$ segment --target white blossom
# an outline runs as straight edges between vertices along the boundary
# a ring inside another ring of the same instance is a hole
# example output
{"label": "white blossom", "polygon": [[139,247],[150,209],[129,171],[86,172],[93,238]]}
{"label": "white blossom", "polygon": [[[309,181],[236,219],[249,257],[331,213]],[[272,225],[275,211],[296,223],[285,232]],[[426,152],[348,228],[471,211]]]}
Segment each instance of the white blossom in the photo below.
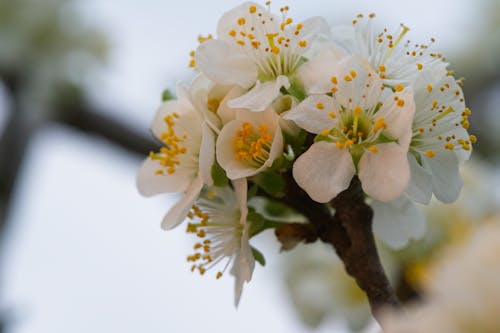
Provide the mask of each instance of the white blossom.
{"label": "white blossom", "polygon": [[223,15],[218,24],[217,31],[217,38],[204,40],[195,52],[193,65],[209,78],[218,84],[231,85],[235,84],[249,91],[245,94],[230,101],[229,106],[236,108],[246,108],[256,111],[264,111],[280,94],[281,88],[289,89],[291,83],[291,79],[296,71],[305,60],[304,55],[318,37],[322,34],[329,34],[327,25],[322,18],[312,18],[300,23],[295,24],[292,18],[287,17],[288,7],[281,7],[281,18],[271,13],[270,10],[251,2],[247,2],[231,10]]}
{"label": "white blossom", "polygon": [[359,55],[366,59],[374,70],[378,72],[384,83],[391,86],[395,86],[399,84],[408,85],[414,82],[417,77],[423,72],[427,72],[438,77],[446,74],[446,63],[442,54],[435,52],[431,52],[431,44],[435,42],[432,38],[429,44],[413,44],[403,39],[410,29],[402,23],[396,31],[391,32],[386,28],[376,32],[372,25],[376,14],[371,14],[366,17],[360,13],[352,22],[352,26],[341,26],[334,29],[332,33],[334,41],[341,46],[350,54]]}
{"label": "white blossom", "polygon": [[417,79],[414,86],[415,94],[416,111],[412,126],[413,130],[412,139],[408,156],[411,170],[412,178],[407,192],[415,201],[427,204],[430,200],[432,193],[441,201],[447,203],[453,202],[458,198],[462,185],[462,181],[459,171],[459,163],[469,158],[472,144],[476,141],[476,137],[467,133],[469,125],[468,117],[471,112],[465,105],[462,90],[458,82],[450,75],[436,77],[427,73]]}
{"label": "white blossom", "polygon": [[221,263],[223,269],[217,272],[216,277],[220,278],[232,262],[231,274],[235,276],[235,305],[239,304],[244,282],[250,282],[255,264],[255,260],[249,242],[249,224],[247,220],[247,183],[245,178],[232,182],[234,190],[229,187],[210,187],[204,190],[194,205],[188,216],[192,221],[188,224],[187,231],[195,234],[201,240],[194,245],[195,254],[189,256],[187,260],[192,263],[192,271],[196,270],[203,275],[209,269]]}
{"label": "white blossom", "polygon": [[149,196],[161,193],[168,193],[181,192],[185,194],[168,212],[163,219],[162,228],[167,229],[174,228],[182,222],[199,194],[204,183],[208,185],[212,183],[210,171],[215,159],[215,136],[203,119],[200,113],[196,111],[188,99],[187,90],[181,87],[178,89],[179,99],[165,102],[161,106],[152,122],[151,129],[156,138],[165,145],[156,153],[151,152],[149,157],[144,162],[138,173],[137,186],[141,194]]}
{"label": "white blossom", "polygon": [[396,199],[406,190],[410,175],[406,156],[411,137],[411,124],[414,113],[413,93],[411,88],[396,87],[394,92],[385,92],[382,80],[371,70],[369,65],[361,58],[352,56],[337,62],[337,66],[331,72],[323,73],[329,77],[330,84],[321,83],[323,94],[310,96],[284,116],[309,132],[318,134],[317,141],[295,161],[293,168],[293,174],[296,181],[316,202],[328,202],[348,186],[352,177],[357,173],[361,181],[363,190],[374,199],[385,202]]}

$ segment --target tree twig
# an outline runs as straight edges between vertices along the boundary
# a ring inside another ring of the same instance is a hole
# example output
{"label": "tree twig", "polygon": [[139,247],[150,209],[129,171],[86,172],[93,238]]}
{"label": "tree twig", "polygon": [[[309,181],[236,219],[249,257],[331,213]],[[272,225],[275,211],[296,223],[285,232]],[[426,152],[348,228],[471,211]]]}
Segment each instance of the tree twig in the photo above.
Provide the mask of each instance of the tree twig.
{"label": "tree twig", "polygon": [[[324,242],[332,245],[339,257],[343,262],[347,273],[352,276],[368,298],[374,317],[379,320],[380,310],[385,307],[398,307],[399,303],[393,289],[388,280],[379,258],[372,230],[372,224],[373,210],[364,202],[364,195],[357,177],[353,178],[348,189],[339,194],[331,203],[336,212],[333,216],[328,206],[313,201],[294,181],[290,173],[287,178],[288,182],[287,195],[283,200],[290,206],[303,214],[314,228],[315,236]],[[298,241],[297,237],[302,235],[304,243],[310,242],[314,237],[310,228],[293,224],[275,230],[280,241],[286,240],[286,235],[291,235]]]}

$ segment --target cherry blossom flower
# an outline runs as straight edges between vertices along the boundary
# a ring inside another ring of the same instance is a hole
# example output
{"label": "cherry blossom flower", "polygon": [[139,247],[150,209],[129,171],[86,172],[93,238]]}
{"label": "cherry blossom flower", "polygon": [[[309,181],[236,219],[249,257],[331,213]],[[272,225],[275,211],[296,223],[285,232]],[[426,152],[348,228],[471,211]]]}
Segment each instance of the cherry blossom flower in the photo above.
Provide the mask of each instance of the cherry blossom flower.
{"label": "cherry blossom flower", "polygon": [[384,89],[383,82],[362,58],[353,56],[345,58],[337,63],[337,68],[330,72],[330,86],[323,85],[323,94],[310,96],[283,117],[294,121],[300,127],[311,133],[317,134],[316,142],[295,161],[293,168],[293,174],[296,181],[309,195],[314,200],[327,203],[348,186],[352,178],[356,173],[361,180],[363,191],[375,199],[386,202],[396,199],[406,190],[410,177],[410,172],[406,155],[411,137],[411,124],[414,113],[413,93],[411,88],[396,87],[394,92],[387,93]]}
{"label": "cherry blossom flower", "polygon": [[447,71],[446,68],[448,64],[444,60],[443,55],[437,52],[431,52],[431,45],[435,42],[432,38],[429,44],[412,44],[408,41],[404,41],[404,38],[410,29],[403,24],[396,30],[392,33],[386,28],[377,33],[372,25],[376,14],[371,14],[367,16],[360,14],[352,22],[352,26],[343,26],[335,28],[332,34],[335,42],[340,45],[350,54],[355,55],[359,55],[366,59],[374,70],[378,72],[384,83],[393,87],[399,84],[408,85],[414,82],[419,75],[425,71],[437,76],[445,75]]}
{"label": "cherry blossom flower", "polygon": [[255,264],[255,260],[249,242],[249,224],[247,220],[247,183],[245,179],[233,181],[234,190],[229,187],[210,187],[202,191],[200,196],[193,206],[188,216],[192,220],[187,227],[188,233],[194,233],[201,240],[194,245],[195,253],[187,258],[188,262],[192,263],[191,270],[196,270],[202,275],[209,269],[225,261],[223,268],[217,272],[216,277],[220,278],[232,262],[231,274],[235,276],[235,306],[239,304],[244,282],[250,282]]}
{"label": "cherry blossom flower", "polygon": [[167,229],[174,228],[182,222],[202,189],[204,183],[208,185],[212,183],[210,171],[215,159],[215,136],[203,119],[200,113],[196,111],[189,101],[186,89],[182,87],[178,88],[179,99],[165,102],[160,107],[151,125],[151,129],[156,138],[165,145],[156,153],[151,152],[149,157],[145,160],[139,171],[137,179],[137,186],[141,194],[148,196],[164,193],[183,192],[183,196],[168,212],[163,219],[162,228]]}
{"label": "cherry blossom flower", "polygon": [[306,59],[305,55],[317,38],[329,33],[327,25],[323,19],[317,17],[295,24],[292,18],[287,17],[288,7],[282,7],[280,11],[282,15],[281,19],[262,6],[251,2],[247,2],[231,10],[222,16],[217,26],[217,38],[204,39],[195,52],[192,66],[196,66],[205,75],[218,84],[231,85],[235,84],[249,91],[245,94],[230,101],[229,106],[235,108],[246,108],[256,111],[264,111],[279,95],[282,88],[287,89],[291,86],[295,72]]}
{"label": "cherry blossom flower", "polygon": [[430,200],[432,193],[441,201],[447,203],[453,202],[458,198],[462,185],[462,181],[459,171],[459,163],[469,158],[472,146],[476,140],[476,136],[466,133],[469,126],[468,116],[472,113],[465,105],[460,81],[456,81],[453,76],[447,75],[436,77],[427,72],[427,75],[421,75],[414,84],[416,109],[412,127],[413,131],[409,154],[409,160],[412,177],[407,193],[416,201],[427,204]]}

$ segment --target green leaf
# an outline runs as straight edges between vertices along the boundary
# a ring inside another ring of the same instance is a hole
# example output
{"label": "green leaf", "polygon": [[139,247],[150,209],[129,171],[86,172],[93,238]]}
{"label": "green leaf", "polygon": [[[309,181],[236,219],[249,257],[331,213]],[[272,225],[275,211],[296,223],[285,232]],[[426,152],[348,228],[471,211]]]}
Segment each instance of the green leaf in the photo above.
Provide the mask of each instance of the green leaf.
{"label": "green leaf", "polygon": [[289,210],[288,206],[279,202],[272,200],[268,200],[264,208],[266,212],[270,215],[275,216],[281,216],[287,213]]}
{"label": "green leaf", "polygon": [[229,181],[224,170],[218,163],[214,163],[211,170],[211,175],[214,182],[214,185],[218,187],[225,187],[228,185],[228,181]]}
{"label": "green leaf", "polygon": [[175,99],[175,96],[169,91],[171,90],[165,89],[162,94],[162,101],[164,102],[166,101]]}
{"label": "green leaf", "polygon": [[255,259],[261,266],[265,266],[266,263],[264,255],[258,250],[253,247],[251,247],[252,251],[252,253]]}
{"label": "green leaf", "polygon": [[285,194],[285,181],[280,173],[273,171],[275,172],[269,171],[271,172],[264,172],[253,177],[252,180],[263,190],[270,195],[277,197],[283,197]]}

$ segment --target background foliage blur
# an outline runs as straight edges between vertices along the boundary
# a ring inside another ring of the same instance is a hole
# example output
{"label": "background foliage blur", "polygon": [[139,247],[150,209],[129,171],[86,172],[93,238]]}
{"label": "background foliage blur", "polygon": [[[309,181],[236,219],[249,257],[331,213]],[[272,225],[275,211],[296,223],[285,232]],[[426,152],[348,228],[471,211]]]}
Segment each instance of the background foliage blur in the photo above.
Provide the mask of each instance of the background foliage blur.
{"label": "background foliage blur", "polygon": [[[8,241],[9,233],[21,219],[13,211],[14,203],[21,211],[30,210],[21,194],[15,195],[28,164],[37,173],[37,159],[28,156],[40,133],[63,127],[65,132],[57,140],[64,140],[65,133],[80,132],[82,145],[87,140],[96,140],[128,154],[135,165],[155,146],[144,127],[124,116],[120,104],[106,103],[108,97],[95,89],[99,84],[100,73],[113,66],[111,55],[116,42],[104,26],[98,26],[89,19],[93,14],[82,0],[0,0],[0,229],[2,240],[2,259],[8,262],[13,253]],[[487,192],[498,173],[500,145],[500,36],[500,2],[496,0],[470,1],[457,2],[456,6],[478,7],[460,26],[446,26],[446,13],[442,13],[443,27],[450,30],[449,35],[461,35],[475,23],[474,38],[463,39],[447,57],[458,77],[465,77],[464,93],[472,112],[470,132],[478,137],[473,158],[482,162],[481,167],[472,166],[465,180],[469,187],[479,186],[481,195],[470,195],[456,206],[429,212],[429,221],[480,220],[483,214],[493,214],[499,207],[495,198],[483,211],[471,216],[456,210],[468,206],[482,209],[480,204],[496,196],[495,191]],[[311,256],[287,254],[283,263],[294,304],[307,325],[318,326],[335,305],[334,293],[339,292],[338,297],[359,299],[357,291],[344,295],[349,290],[337,276],[344,273],[331,262],[320,255]],[[156,89],[173,88],[177,79],[188,79],[190,74],[184,64],[187,58],[175,59],[169,57],[168,51],[184,38],[155,40],[143,34],[144,40],[152,55],[179,69],[175,77],[164,77],[164,86]],[[394,282],[416,274],[423,257],[432,246],[428,244],[444,233],[453,232],[447,227],[433,227],[426,241],[428,246],[414,257],[410,255],[412,247],[392,260],[397,262],[393,276]],[[4,331],[16,331],[17,317],[22,317],[7,301],[2,301],[1,317]],[[311,286],[318,289],[321,284],[313,281],[325,276],[338,283],[318,292],[323,295],[332,293],[332,301],[312,299],[316,304],[307,304],[307,298],[315,293]],[[362,318],[366,318],[366,304],[349,302],[348,306],[336,312],[338,317],[344,318],[360,311]],[[146,6],[157,6],[159,11],[175,11],[178,3],[151,1]],[[148,86],[140,79],[124,83],[131,87],[128,92],[140,92]],[[134,26],[137,20],[148,21],[149,17],[142,17],[132,9],[128,25]],[[203,29],[214,31],[218,15],[214,15]],[[142,121],[145,125],[151,119],[154,109],[142,112]],[[192,5],[194,20],[204,12],[203,6]],[[220,14],[239,2],[226,2],[217,9]],[[335,13],[345,22],[350,22],[351,12]],[[2,281],[8,274],[9,264],[2,265]],[[0,294],[8,293],[9,283],[2,282]],[[44,183],[51,187],[62,179],[53,178]],[[408,297],[417,291],[415,286],[408,286]],[[122,179],[133,191],[133,179]],[[63,194],[79,201],[77,192]],[[196,35],[185,43],[194,47]],[[124,91],[121,102],[126,104],[129,97]],[[115,2],[108,10],[114,6],[118,12],[121,2]],[[184,27],[164,25],[175,31]],[[74,175],[77,179],[85,169],[79,169]],[[317,270],[331,267],[328,274]],[[305,286],[293,282],[306,279]],[[309,15],[322,13],[311,8]],[[351,327],[363,327],[353,320]],[[141,67],[142,63],[132,63],[127,65]],[[189,16],[172,23],[178,25]],[[154,264],[169,265],[166,260]],[[325,4],[318,2],[318,8],[325,8]],[[157,50],[157,44],[162,44],[165,48]],[[425,3],[432,8],[432,0]],[[178,16],[188,12],[179,10]],[[117,38],[128,38],[124,33]],[[159,103],[159,96],[152,104]],[[61,170],[69,167],[61,164]],[[141,59],[145,64],[150,59]],[[107,223],[105,218],[98,223]],[[150,105],[138,107],[147,109]],[[78,142],[74,148],[79,151]],[[131,5],[124,1],[123,6]]]}

